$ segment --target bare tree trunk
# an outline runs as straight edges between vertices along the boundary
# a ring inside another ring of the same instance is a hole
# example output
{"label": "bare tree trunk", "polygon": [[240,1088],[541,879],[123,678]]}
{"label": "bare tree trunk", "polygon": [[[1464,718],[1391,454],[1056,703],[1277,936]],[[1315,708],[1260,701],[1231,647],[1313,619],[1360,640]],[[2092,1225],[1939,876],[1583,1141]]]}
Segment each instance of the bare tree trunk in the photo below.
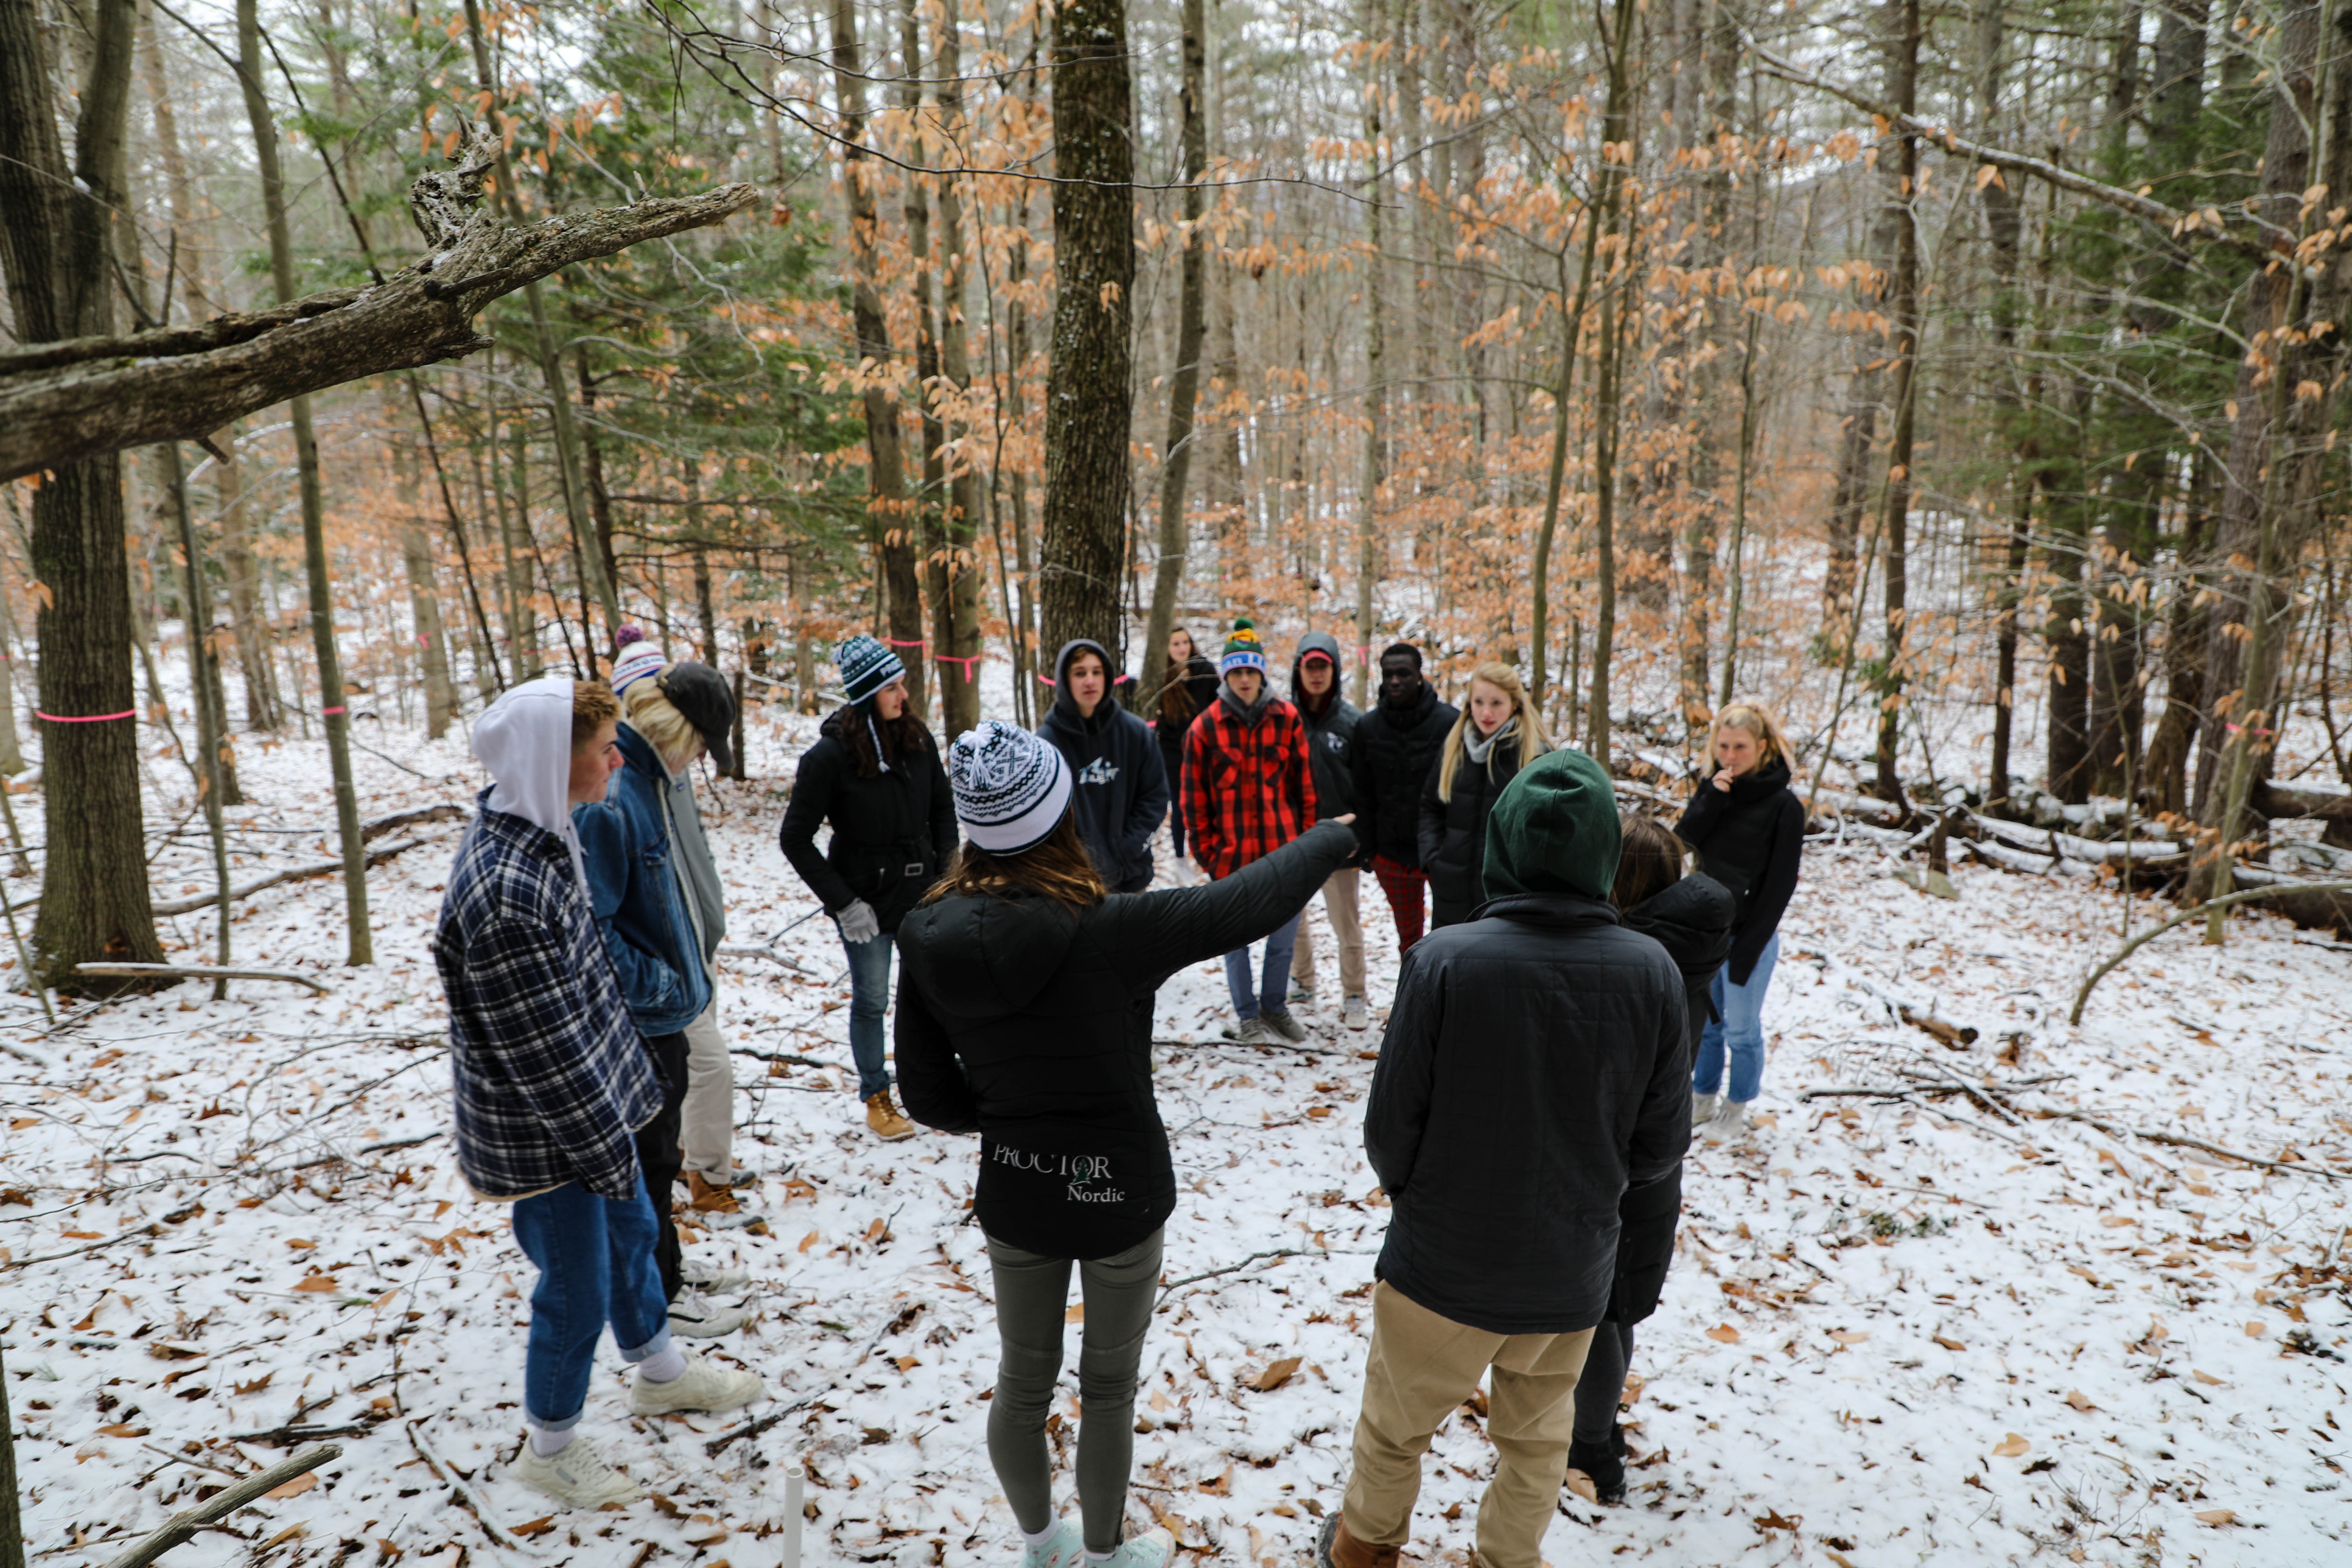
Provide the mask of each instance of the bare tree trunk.
{"label": "bare tree trunk", "polygon": [[[1382,477],[1386,405],[1385,369],[1384,273],[1382,215],[1386,203],[1385,159],[1381,138],[1381,75],[1378,62],[1367,62],[1371,77],[1363,97],[1367,165],[1364,199],[1366,273],[1364,285],[1365,427],[1358,490],[1355,627],[1356,657],[1355,703],[1369,712],[1371,703],[1370,646],[1375,642],[1374,588],[1379,567],[1377,507]],[[1383,0],[1368,0],[1364,37],[1378,39],[1384,30]]]}
{"label": "bare tree trunk", "polygon": [[1083,636],[1120,650],[1119,586],[1130,481],[1129,447],[1132,396],[1130,331],[1134,263],[1130,70],[1124,0],[1066,0],[1054,16],[1052,109],[1057,177],[1053,197],[1057,285],[1047,395],[1041,588],[1045,647]]}
{"label": "bare tree trunk", "polygon": [[[964,314],[969,267],[963,222],[964,196],[953,176],[942,179],[938,195],[941,247],[940,392],[955,404],[946,432],[956,448],[942,519],[942,585],[934,610],[943,727],[948,737],[957,736],[976,726],[980,719],[979,658],[982,653],[980,620],[986,573],[977,545],[981,503],[976,447],[965,406],[972,376]],[[937,104],[946,135],[963,142],[960,21],[952,2],[938,32]]]}
{"label": "bare tree trunk", "polygon": [[[161,963],[146,875],[131,661],[131,620],[120,460],[110,454],[52,469],[32,497],[31,571],[48,588],[37,615],[39,711],[49,716],[43,732],[47,837],[42,896],[33,937],[34,959],[47,984],[74,985],[77,964],[104,959]],[[0,0],[0,251],[18,342],[30,344],[113,331],[110,224],[125,205],[120,185],[134,28],[131,0],[98,0],[91,5],[90,67],[79,96],[73,164],[69,168],[58,132],[48,46],[34,0]]]}
{"label": "bare tree trunk", "polygon": [[[1890,298],[1894,331],[1893,425],[1891,430],[1885,531],[1885,566],[1884,574],[1885,662],[1876,749],[1876,788],[1881,798],[1901,805],[1905,800],[1897,763],[1902,704],[1908,679],[1907,605],[1908,534],[1920,324],[1918,310],[1918,247],[1916,206],[1919,162],[1917,136],[1906,133],[1897,136],[1898,159],[1885,196],[1895,213],[1897,239]],[[1921,37],[1919,0],[1890,0],[1889,12],[1895,33],[1890,68],[1890,97],[1906,116],[1916,110],[1918,54]]]}
{"label": "bare tree trunk", "polygon": [[[341,843],[348,928],[347,963],[355,966],[373,964],[373,951],[365,879],[366,860],[350,758],[344,683],[335,638],[332,598],[324,537],[324,508],[316,441],[308,396],[297,396],[290,405],[303,526],[311,626],[320,688],[322,725],[328,747]],[[257,0],[237,0],[238,71],[257,153],[278,301],[290,303],[297,292],[276,129],[264,90]]]}
{"label": "bare tree trunk", "polygon": [[1185,509],[1200,375],[1200,360],[1206,335],[1204,285],[1206,237],[1198,231],[1206,205],[1202,182],[1208,163],[1203,100],[1205,63],[1203,0],[1181,0],[1181,73],[1180,136],[1187,184],[1182,201],[1185,228],[1180,269],[1179,318],[1159,500],[1158,556],[1145,645],[1139,663],[1145,677],[1143,694],[1148,702],[1156,694],[1186,563],[1189,532]]}
{"label": "bare tree trunk", "polygon": [[405,509],[401,535],[404,562],[408,578],[413,637],[425,686],[426,727],[429,738],[439,739],[456,714],[456,698],[449,668],[446,637],[438,602],[437,578],[427,531],[423,521],[416,453],[405,445],[397,452]]}
{"label": "bare tree trunk", "polygon": [[1595,400],[1594,463],[1596,610],[1593,662],[1587,699],[1586,752],[1606,770],[1610,765],[1612,739],[1612,673],[1617,593],[1614,521],[1619,434],[1622,416],[1620,290],[1635,286],[1630,249],[1633,224],[1624,216],[1622,170],[1631,164],[1631,58],[1634,0],[1615,0],[1616,39],[1611,51],[1602,141],[1625,147],[1624,162],[1603,163],[1600,222],[1612,247],[1601,295]]}

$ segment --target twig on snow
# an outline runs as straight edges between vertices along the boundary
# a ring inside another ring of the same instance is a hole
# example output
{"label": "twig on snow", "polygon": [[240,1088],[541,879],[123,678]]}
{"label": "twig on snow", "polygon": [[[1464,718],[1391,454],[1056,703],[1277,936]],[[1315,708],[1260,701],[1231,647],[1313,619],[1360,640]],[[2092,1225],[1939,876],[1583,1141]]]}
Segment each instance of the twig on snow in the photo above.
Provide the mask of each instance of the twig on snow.
{"label": "twig on snow", "polygon": [[436,1455],[421,1435],[421,1418],[408,1422],[406,1429],[412,1446],[438,1479],[452,1488],[471,1511],[487,1535],[496,1543],[526,1555],[537,1555],[530,1547],[498,1524],[488,1505],[474,1488]]}
{"label": "twig on snow", "polygon": [[754,1437],[834,1392],[871,1355],[872,1352],[902,1314],[895,1310],[884,1319],[857,1356],[824,1385],[787,1405],[717,1436],[705,1444],[706,1455],[715,1458],[736,1440]]}
{"label": "twig on snow", "polygon": [[1284,1248],[1254,1253],[1233,1264],[1171,1282],[1163,1286],[1155,1305],[1155,1311],[1178,1289],[1208,1279],[1240,1271],[1257,1260],[1311,1255],[1320,1255],[1323,1249],[1297,1248]]}
{"label": "twig on snow", "polygon": [[270,1491],[341,1457],[341,1446],[327,1444],[295,1456],[235,1485],[178,1514],[110,1563],[108,1568],[141,1568],[193,1537],[202,1526],[224,1518]]}
{"label": "twig on snow", "polygon": [[209,965],[178,965],[140,963],[85,963],[76,966],[75,973],[98,977],[167,977],[176,980],[197,979],[239,979],[274,981],[305,985],[318,994],[332,994],[330,986],[299,973]]}

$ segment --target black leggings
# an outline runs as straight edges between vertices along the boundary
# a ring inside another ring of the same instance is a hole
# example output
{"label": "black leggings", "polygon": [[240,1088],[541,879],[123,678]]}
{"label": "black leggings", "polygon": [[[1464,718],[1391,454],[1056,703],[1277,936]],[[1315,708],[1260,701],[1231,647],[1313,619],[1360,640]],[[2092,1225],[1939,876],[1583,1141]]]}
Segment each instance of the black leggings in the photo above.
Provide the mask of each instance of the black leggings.
{"label": "black leggings", "polygon": [[657,1223],[655,1256],[666,1299],[675,1301],[682,1287],[682,1252],[673,1216],[675,1184],[682,1170],[681,1112],[686,1089],[688,1046],[685,1032],[646,1037],[646,1044],[664,1084],[662,1107],[658,1114],[635,1135],[638,1159]]}
{"label": "black leggings", "polygon": [[1633,1325],[1612,1321],[1599,1324],[1594,1333],[1587,1359],[1575,1388],[1572,1440],[1578,1443],[1602,1444],[1611,1440],[1634,1343]]}

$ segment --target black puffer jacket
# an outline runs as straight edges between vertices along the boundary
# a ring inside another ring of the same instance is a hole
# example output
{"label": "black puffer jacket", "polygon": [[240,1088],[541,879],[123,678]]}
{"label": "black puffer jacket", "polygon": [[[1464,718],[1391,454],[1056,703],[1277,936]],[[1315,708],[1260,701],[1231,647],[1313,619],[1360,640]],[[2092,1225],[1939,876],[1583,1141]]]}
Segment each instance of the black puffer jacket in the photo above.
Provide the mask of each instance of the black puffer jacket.
{"label": "black puffer jacket", "polygon": [[[1314,632],[1301,637],[1291,673],[1292,701],[1307,732],[1311,777],[1315,787],[1318,819],[1323,820],[1354,812],[1355,787],[1351,765],[1356,734],[1363,715],[1340,694],[1339,649],[1337,640],[1328,633]],[[1319,710],[1311,705],[1300,678],[1300,664],[1308,652],[1322,652],[1333,664],[1332,688]]]}
{"label": "black puffer jacket", "polygon": [[1428,879],[1433,904],[1432,926],[1440,927],[1463,922],[1485,900],[1484,876],[1487,821],[1495,802],[1517,773],[1522,760],[1521,737],[1516,730],[1496,740],[1484,764],[1472,761],[1465,752],[1454,779],[1450,802],[1438,793],[1444,756],[1430,769],[1418,806],[1419,861]]}
{"label": "black puffer jacket", "polygon": [[908,916],[897,938],[902,966],[896,1025],[896,1064],[905,1109],[918,1121],[942,1131],[982,1134],[975,1211],[985,1234],[1034,1254],[1090,1259],[1125,1251],[1164,1224],[1175,1205],[1174,1174],[1151,1084],[1150,1041],[1156,989],[1174,972],[1265,937],[1293,916],[1353,851],[1352,836],[1340,825],[1324,825],[1228,877],[1205,886],[1110,897],[1080,913],[1038,898],[946,897]]}
{"label": "black puffer jacket", "polygon": [[[1159,717],[1157,696],[1151,698],[1153,736],[1160,749],[1171,802],[1180,800],[1184,737],[1192,721],[1173,724]],[[1197,652],[1186,660],[1184,684],[1192,700],[1194,718],[1216,700],[1220,680],[1213,663]]]}
{"label": "black puffer jacket", "polygon": [[[819,741],[803,754],[780,831],[780,845],[791,864],[830,913],[835,915],[859,899],[873,907],[883,932],[889,934],[949,863],[960,840],[952,799],[935,741],[922,727],[919,749],[903,753],[874,779],[862,779],[842,731],[847,723],[866,724],[866,716],[853,705],[837,710],[822,723]],[[814,842],[818,826],[831,823],[831,845],[821,854]]]}
{"label": "black puffer jacket", "polygon": [[1805,809],[1789,787],[1791,775],[1786,761],[1777,759],[1734,781],[1727,794],[1703,780],[1675,828],[1675,834],[1697,850],[1702,869],[1730,890],[1738,905],[1727,975],[1733,984],[1745,984],[1788,906],[1800,877]]}
{"label": "black puffer jacket", "polygon": [[1417,1304],[1471,1328],[1503,1334],[1573,1332],[1600,1323],[1611,1302],[1625,1194],[1673,1175],[1688,1147],[1690,1091],[1684,981],[1657,942],[1622,928],[1608,904],[1570,892],[1503,897],[1486,904],[1472,921],[1432,933],[1407,953],[1368,1102],[1365,1147],[1394,1208],[1376,1274]]}
{"label": "black puffer jacket", "polygon": [[1358,722],[1352,762],[1357,837],[1367,852],[1410,868],[1419,866],[1419,810],[1423,790],[1458,711],[1440,699],[1434,688],[1424,681],[1412,706],[1400,712],[1381,700]]}
{"label": "black puffer jacket", "polygon": [[[1711,1012],[1708,989],[1729,948],[1735,903],[1727,890],[1706,875],[1695,873],[1620,914],[1625,927],[1657,942],[1674,960],[1683,977],[1687,1024],[1677,1070],[1687,1086],[1698,1038]],[[1681,1163],[1668,1176],[1645,1186],[1629,1188],[1620,1206],[1621,1233],[1608,1321],[1638,1323],[1655,1311],[1673,1256],[1681,1202]]]}

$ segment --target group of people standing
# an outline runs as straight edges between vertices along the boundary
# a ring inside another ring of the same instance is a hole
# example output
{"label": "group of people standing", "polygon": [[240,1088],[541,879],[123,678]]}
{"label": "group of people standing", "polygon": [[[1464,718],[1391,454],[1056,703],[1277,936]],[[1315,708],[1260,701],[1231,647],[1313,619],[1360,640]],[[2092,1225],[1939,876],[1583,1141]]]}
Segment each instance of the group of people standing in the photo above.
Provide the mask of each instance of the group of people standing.
{"label": "group of people standing", "polygon": [[[1623,1496],[1625,1447],[1616,1415],[1637,1323],[1656,1309],[1675,1246],[1682,1162],[1696,1126],[1733,1137],[1762,1079],[1761,1011],[1802,838],[1785,741],[1761,708],[1727,708],[1710,736],[1714,767],[1676,826],[1619,812],[1608,775],[1581,752],[1558,748],[1508,665],[1479,665],[1457,710],[1443,700],[1409,643],[1384,650],[1379,703],[1361,713],[1339,696],[1339,644],[1310,632],[1295,647],[1288,701],[1271,692],[1264,643],[1238,621],[1211,670],[1185,638],[1172,647],[1150,726],[1118,701],[1110,650],[1082,638],[1059,652],[1053,710],[1035,734],[990,720],[942,749],[909,708],[900,660],[874,638],[848,638],[835,655],[847,699],[803,757],[781,830],[782,848],[836,922],[849,961],[851,1049],[870,1130],[980,1134],[974,1213],[990,1258],[1002,1350],[987,1443],[1032,1568],[1167,1568],[1174,1545],[1164,1531],[1126,1535],[1136,1384],[1178,1194],[1150,1062],[1157,990],[1179,970],[1223,955],[1240,1041],[1304,1037],[1292,1005],[1314,996],[1311,966],[1292,984],[1301,916],[1318,890],[1338,942],[1345,1023],[1368,1026],[1357,879],[1370,866],[1392,910],[1403,960],[1366,1110],[1366,1152],[1393,1209],[1380,1260],[1351,1476],[1318,1542],[1318,1568],[1395,1568],[1431,1435],[1485,1377],[1497,1468],[1476,1522],[1485,1568],[1533,1568],[1569,1466],[1591,1475],[1604,1501]],[[604,1323],[632,1363],[634,1409],[725,1409],[757,1396],[759,1381],[677,1351],[672,1336],[725,1331],[724,1278],[691,1267],[667,1225],[676,1179],[699,1194],[739,1179],[728,1157],[697,1145],[697,1030],[711,1025],[720,902],[694,808],[689,767],[728,728],[698,666],[624,657],[625,724],[602,685],[550,680],[509,691],[477,726],[475,748],[494,776],[450,881],[435,947],[450,995],[461,1167],[478,1193],[514,1203],[517,1237],[541,1270],[529,1342],[523,1479],[575,1506],[628,1500],[638,1490],[572,1436]],[[1084,1296],[1076,1519],[1055,1509],[1048,1428],[1073,1274]],[[1162,822],[1204,879],[1155,890],[1151,843]],[[896,957],[895,1088],[883,1043]]]}

